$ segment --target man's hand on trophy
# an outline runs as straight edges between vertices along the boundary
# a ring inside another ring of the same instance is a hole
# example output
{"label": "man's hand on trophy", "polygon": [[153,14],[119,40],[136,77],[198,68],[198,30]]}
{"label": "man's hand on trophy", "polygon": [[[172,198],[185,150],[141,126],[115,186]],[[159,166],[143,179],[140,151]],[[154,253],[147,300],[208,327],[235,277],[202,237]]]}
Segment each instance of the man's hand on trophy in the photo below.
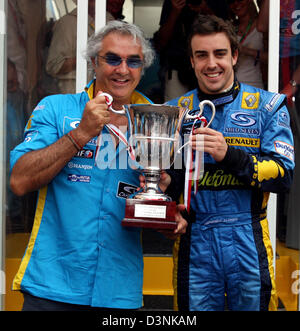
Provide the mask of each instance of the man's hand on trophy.
{"label": "man's hand on trophy", "polygon": [[[164,171],[162,171],[159,183],[159,187],[162,192],[165,192],[169,185],[170,185],[171,181],[171,177]],[[145,177],[142,175],[139,176],[140,183],[140,187],[137,189],[144,189],[146,184],[145,183]]]}
{"label": "man's hand on trophy", "polygon": [[144,189],[146,184],[145,183],[145,176],[141,174],[139,177],[140,183],[139,189],[138,187],[137,190],[138,191],[142,189]]}
{"label": "man's hand on trophy", "polygon": [[163,193],[164,192],[165,192],[168,187],[169,186],[171,182],[171,178],[170,175],[166,174],[168,173],[164,171],[162,171],[159,183],[159,187]]}
{"label": "man's hand on trophy", "polygon": [[194,150],[207,152],[213,157],[215,161],[220,162],[224,159],[228,148],[228,146],[224,137],[221,133],[215,130],[206,127],[204,128],[199,128],[195,129],[191,138],[192,147]]}
{"label": "man's hand on trophy", "polygon": [[91,137],[97,136],[101,131],[104,125],[110,123],[110,113],[108,110],[108,106],[105,97],[100,95],[102,93],[98,93],[96,97],[92,99],[86,104],[82,118],[80,124],[78,125],[78,129],[83,132],[87,134]]}
{"label": "man's hand on trophy", "polygon": [[177,228],[172,231],[173,230],[159,230],[160,234],[161,233],[169,239],[174,240],[180,235],[184,234],[186,231],[187,226],[188,224],[187,220],[184,219],[181,213],[182,212],[186,210],[186,208],[184,204],[179,204],[175,207],[177,207],[177,212],[175,216],[175,219],[177,224]]}

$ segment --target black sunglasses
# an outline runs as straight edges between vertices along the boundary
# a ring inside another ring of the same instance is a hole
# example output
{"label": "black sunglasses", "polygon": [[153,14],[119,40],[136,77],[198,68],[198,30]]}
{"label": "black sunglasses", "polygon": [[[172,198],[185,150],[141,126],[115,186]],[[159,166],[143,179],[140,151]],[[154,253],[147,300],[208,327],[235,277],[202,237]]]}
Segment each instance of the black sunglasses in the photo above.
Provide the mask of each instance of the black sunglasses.
{"label": "black sunglasses", "polygon": [[127,66],[130,68],[140,68],[143,64],[144,63],[142,59],[138,56],[133,56],[126,58],[122,58],[119,56],[115,54],[106,54],[105,56],[101,56],[99,55],[97,56],[105,60],[106,63],[112,66],[118,66],[123,62],[121,61],[126,61]]}

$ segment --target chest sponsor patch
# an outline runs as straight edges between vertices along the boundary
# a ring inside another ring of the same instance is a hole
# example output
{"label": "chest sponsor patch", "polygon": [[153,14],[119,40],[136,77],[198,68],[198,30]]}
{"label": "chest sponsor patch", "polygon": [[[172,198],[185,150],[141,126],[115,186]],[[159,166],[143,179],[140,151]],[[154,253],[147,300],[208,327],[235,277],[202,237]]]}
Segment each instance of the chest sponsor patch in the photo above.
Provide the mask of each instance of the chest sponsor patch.
{"label": "chest sponsor patch", "polygon": [[91,176],[82,175],[74,174],[69,174],[68,177],[68,181],[73,182],[79,182],[86,183],[90,183],[91,177]]}
{"label": "chest sponsor patch", "polygon": [[227,113],[224,129],[224,132],[227,133],[251,136],[259,136],[261,132],[261,128],[260,113],[258,112],[248,112],[241,110],[232,110]]}
{"label": "chest sponsor patch", "polygon": [[138,187],[134,185],[123,182],[119,182],[117,194],[118,197],[123,198],[125,199],[130,197],[133,193],[135,193]]}
{"label": "chest sponsor patch", "polygon": [[185,96],[181,97],[178,101],[178,106],[180,107],[187,108],[191,110],[193,109],[193,95],[189,95],[191,96]]}
{"label": "chest sponsor patch", "polygon": [[71,161],[69,162],[68,163],[68,168],[73,169],[73,168],[78,169],[88,170],[92,170],[93,166],[91,165],[83,164],[79,164]]}
{"label": "chest sponsor patch", "polygon": [[94,157],[94,151],[90,149],[83,149],[79,151],[75,154],[75,156],[73,157],[80,158],[89,159],[93,159]]}
{"label": "chest sponsor patch", "polygon": [[260,94],[261,93],[253,93],[243,92],[242,103],[241,107],[244,109],[257,109],[259,104]]}
{"label": "chest sponsor patch", "polygon": [[260,139],[255,138],[237,137],[225,137],[226,143],[231,146],[235,146],[250,147],[259,148],[260,146]]}
{"label": "chest sponsor patch", "polygon": [[221,190],[244,189],[244,183],[234,175],[224,169],[220,168],[215,164],[205,164],[205,173],[201,179],[198,183],[198,189],[201,190],[215,190],[213,191]]}
{"label": "chest sponsor patch", "polygon": [[280,141],[275,141],[274,144],[276,152],[282,155],[283,155],[293,161],[294,161],[294,150],[293,146],[292,146],[287,143]]}

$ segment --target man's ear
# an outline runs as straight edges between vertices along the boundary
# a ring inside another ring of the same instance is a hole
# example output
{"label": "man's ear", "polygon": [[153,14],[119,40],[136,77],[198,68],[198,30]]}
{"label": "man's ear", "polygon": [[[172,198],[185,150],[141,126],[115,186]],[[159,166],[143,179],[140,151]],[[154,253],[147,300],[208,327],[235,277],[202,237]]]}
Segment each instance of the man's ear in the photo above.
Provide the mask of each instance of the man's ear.
{"label": "man's ear", "polygon": [[237,64],[239,53],[238,49],[237,49],[232,56],[233,67],[234,66]]}
{"label": "man's ear", "polygon": [[194,68],[194,60],[192,56],[190,56],[190,59],[193,70]]}
{"label": "man's ear", "polygon": [[95,58],[91,58],[92,65],[94,70],[96,70],[94,69],[98,66],[98,62],[97,57],[93,57]]}

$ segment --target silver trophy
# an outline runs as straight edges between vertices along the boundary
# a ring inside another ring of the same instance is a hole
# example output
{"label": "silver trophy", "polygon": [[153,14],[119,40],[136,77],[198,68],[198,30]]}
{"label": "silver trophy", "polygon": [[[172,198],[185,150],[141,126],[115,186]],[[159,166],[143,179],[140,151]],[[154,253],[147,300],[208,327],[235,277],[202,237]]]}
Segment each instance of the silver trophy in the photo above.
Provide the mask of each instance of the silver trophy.
{"label": "silver trophy", "polygon": [[179,107],[153,104],[144,104],[140,105],[128,105],[131,118],[131,123],[129,143],[134,152],[136,162],[142,167],[146,182],[145,191],[139,193],[135,195],[135,199],[171,201],[169,197],[160,191],[158,184],[160,179],[162,169],[169,169],[173,163],[178,146],[180,130],[183,112]]}
{"label": "silver trophy", "polygon": [[175,221],[176,207],[176,203],[168,196],[162,192],[159,187],[159,183],[162,171],[170,168],[174,161],[181,141],[180,137],[182,124],[183,120],[197,120],[202,115],[205,105],[209,105],[212,110],[212,115],[208,127],[215,116],[215,108],[213,103],[209,101],[202,101],[199,106],[199,113],[192,116],[187,113],[190,110],[175,106],[155,104],[138,104],[126,105],[122,111],[116,111],[109,107],[113,112],[127,116],[129,129],[128,147],[128,151],[132,158],[138,163],[145,178],[145,187],[143,191],[138,192],[131,198],[126,199],[125,217],[121,225],[130,226],[148,227],[160,229],[173,229],[177,226]]}

